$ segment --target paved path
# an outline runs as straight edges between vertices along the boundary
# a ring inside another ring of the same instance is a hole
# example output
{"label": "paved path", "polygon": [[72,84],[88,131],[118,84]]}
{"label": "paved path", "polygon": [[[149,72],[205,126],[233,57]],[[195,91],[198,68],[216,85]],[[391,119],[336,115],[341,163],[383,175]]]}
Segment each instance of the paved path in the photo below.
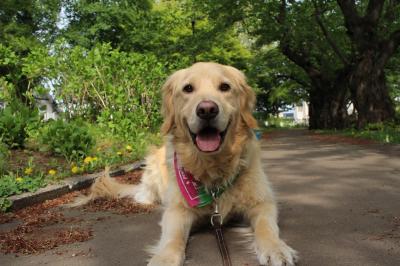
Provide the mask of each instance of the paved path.
{"label": "paved path", "polygon": [[[339,266],[400,265],[400,147],[375,145],[362,146],[330,143],[319,141],[308,135],[306,131],[297,130],[277,134],[274,138],[262,142],[262,158],[265,168],[276,191],[280,207],[280,224],[282,237],[293,247],[299,251],[301,259],[298,265],[309,266]],[[93,224],[94,238],[87,242],[66,246],[35,256],[0,255],[0,265],[83,265],[87,266],[144,265],[147,257],[143,249],[158,238],[160,231],[158,224],[160,212],[156,211],[151,214],[144,214],[125,216],[113,215],[102,221]],[[219,256],[213,235],[207,232],[197,232],[189,240],[187,265],[219,265]],[[237,242],[241,237],[230,229],[226,234],[234,259],[234,265],[257,265],[254,261],[254,256],[245,252]],[[94,220],[103,213],[81,213],[77,215],[88,216]],[[80,210],[73,210],[68,215],[75,215]]]}

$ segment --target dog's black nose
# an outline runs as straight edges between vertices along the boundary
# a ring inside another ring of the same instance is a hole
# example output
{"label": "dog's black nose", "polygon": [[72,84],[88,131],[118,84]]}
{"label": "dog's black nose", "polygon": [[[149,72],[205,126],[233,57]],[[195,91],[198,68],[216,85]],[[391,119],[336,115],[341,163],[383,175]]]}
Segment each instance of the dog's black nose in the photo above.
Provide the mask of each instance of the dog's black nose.
{"label": "dog's black nose", "polygon": [[199,103],[196,109],[196,113],[199,118],[206,120],[210,120],[214,118],[218,115],[219,111],[218,105],[214,102],[209,100],[207,100]]}

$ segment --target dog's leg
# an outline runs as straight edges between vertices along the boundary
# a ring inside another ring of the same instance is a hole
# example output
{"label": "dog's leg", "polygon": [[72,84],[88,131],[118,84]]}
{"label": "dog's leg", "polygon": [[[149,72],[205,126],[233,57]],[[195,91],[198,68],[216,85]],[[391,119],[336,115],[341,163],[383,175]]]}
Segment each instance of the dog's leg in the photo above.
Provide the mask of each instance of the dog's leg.
{"label": "dog's leg", "polygon": [[279,238],[279,229],[277,223],[277,210],[275,201],[269,202],[262,202],[249,209],[247,213],[254,231],[254,243],[256,254],[261,265],[281,266],[284,265],[294,265],[297,258],[297,252],[287,245],[284,241]]}
{"label": "dog's leg", "polygon": [[162,231],[161,238],[157,246],[151,251],[155,254],[151,259],[148,265],[151,266],[182,266],[185,258],[185,249],[190,230],[195,216],[192,212],[182,207],[168,207],[164,212],[161,222]]}

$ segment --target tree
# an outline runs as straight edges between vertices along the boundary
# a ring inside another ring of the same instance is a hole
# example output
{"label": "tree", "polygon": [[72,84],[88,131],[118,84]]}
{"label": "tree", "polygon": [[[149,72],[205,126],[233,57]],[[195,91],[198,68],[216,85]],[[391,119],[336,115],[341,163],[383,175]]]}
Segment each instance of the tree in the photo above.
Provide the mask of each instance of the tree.
{"label": "tree", "polygon": [[33,79],[26,75],[26,71],[23,70],[24,66],[24,61],[34,49],[39,50],[55,38],[56,24],[61,5],[59,0],[32,1],[26,0],[12,1],[10,0],[0,1],[0,48],[3,57],[0,61],[0,77],[13,88],[13,95],[25,104],[33,106],[32,98],[29,91],[33,86],[39,82],[40,78]]}
{"label": "tree", "polygon": [[79,0],[73,2],[67,1],[66,5],[68,25],[64,30],[63,35],[71,46],[81,46],[90,49],[98,43],[110,43],[113,48],[128,52],[148,53],[156,56],[165,63],[168,69],[174,69],[184,67],[196,61],[210,60],[238,66],[245,67],[247,58],[251,56],[249,51],[241,44],[233,27],[216,28],[212,26],[207,14],[199,10],[193,9],[193,1],[135,1],[119,0],[109,1]]}
{"label": "tree", "polygon": [[308,92],[310,85],[307,78],[298,66],[297,66],[290,61],[281,53],[276,44],[274,44],[264,47],[255,53],[253,59],[249,61],[250,68],[248,71],[248,76],[250,81],[257,92],[257,98],[256,111],[266,114],[278,115],[281,111],[286,109],[291,105],[295,104],[308,99]]}
{"label": "tree", "polygon": [[346,126],[346,104],[350,98],[355,104],[358,114],[358,126],[361,127],[370,122],[379,122],[392,119],[394,115],[393,108],[385,81],[384,68],[399,46],[399,35],[400,5],[398,1],[360,1],[356,2],[351,0],[325,1],[312,0],[300,1],[273,0],[267,1],[248,0],[238,1],[232,5],[228,5],[228,1],[207,1],[206,8],[211,15],[222,24],[231,23],[242,23],[248,30],[248,34],[256,38],[255,47],[261,47],[272,42],[278,42],[281,52],[290,60],[303,69],[309,80],[310,128],[341,128]]}
{"label": "tree", "polygon": [[[345,20],[346,33],[352,44],[353,51],[349,61],[350,68],[349,75],[349,83],[350,89],[355,106],[358,112],[358,126],[363,127],[366,123],[375,122],[381,122],[389,119],[393,119],[395,114],[392,102],[390,98],[386,81],[385,68],[389,60],[393,56],[400,44],[400,1],[383,1],[371,0],[366,3],[363,2],[357,5],[355,1],[347,0],[337,0]],[[367,4],[366,7],[361,4]]]}

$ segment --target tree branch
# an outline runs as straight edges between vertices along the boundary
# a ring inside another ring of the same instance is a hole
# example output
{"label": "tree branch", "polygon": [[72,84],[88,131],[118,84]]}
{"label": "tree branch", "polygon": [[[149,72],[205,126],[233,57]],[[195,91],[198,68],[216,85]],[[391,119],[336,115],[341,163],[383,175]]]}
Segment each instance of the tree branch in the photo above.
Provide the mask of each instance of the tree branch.
{"label": "tree branch", "polygon": [[315,13],[314,13],[317,23],[321,29],[327,41],[333,50],[339,58],[344,65],[348,65],[350,63],[349,62],[343,54],[337,45],[331,37],[325,26],[322,21],[321,17],[321,13],[322,13],[320,9],[315,1],[313,1],[314,3],[315,9]]}
{"label": "tree branch", "polygon": [[389,0],[387,5],[386,8],[384,16],[385,20],[388,24],[390,24],[397,18],[396,13],[395,11],[398,5],[400,5],[400,0]]}
{"label": "tree branch", "polygon": [[376,26],[381,16],[385,0],[369,0],[367,8],[366,13],[363,19],[370,25],[368,26],[374,27]]}
{"label": "tree branch", "polygon": [[321,75],[320,71],[312,64],[308,54],[304,49],[298,50],[293,49],[290,44],[290,35],[289,28],[286,27],[286,0],[281,0],[280,10],[278,17],[279,24],[283,27],[283,34],[280,41],[280,48],[283,54],[287,56],[289,60],[290,60],[305,70],[310,77],[311,78],[316,77]]}
{"label": "tree branch", "polygon": [[347,29],[347,33],[351,39],[357,42],[362,38],[361,18],[358,13],[356,7],[355,1],[353,0],[337,0],[337,2],[339,6],[344,17],[345,22],[345,26]]}
{"label": "tree branch", "polygon": [[311,83],[310,85],[309,83],[302,80],[292,75],[280,74],[274,76],[279,79],[280,78],[293,80],[295,82],[305,87],[309,88],[311,87]]}
{"label": "tree branch", "polygon": [[382,42],[380,55],[377,63],[377,67],[379,68],[383,68],[389,60],[399,47],[400,45],[400,29],[399,29],[395,31],[389,36],[389,38]]}

